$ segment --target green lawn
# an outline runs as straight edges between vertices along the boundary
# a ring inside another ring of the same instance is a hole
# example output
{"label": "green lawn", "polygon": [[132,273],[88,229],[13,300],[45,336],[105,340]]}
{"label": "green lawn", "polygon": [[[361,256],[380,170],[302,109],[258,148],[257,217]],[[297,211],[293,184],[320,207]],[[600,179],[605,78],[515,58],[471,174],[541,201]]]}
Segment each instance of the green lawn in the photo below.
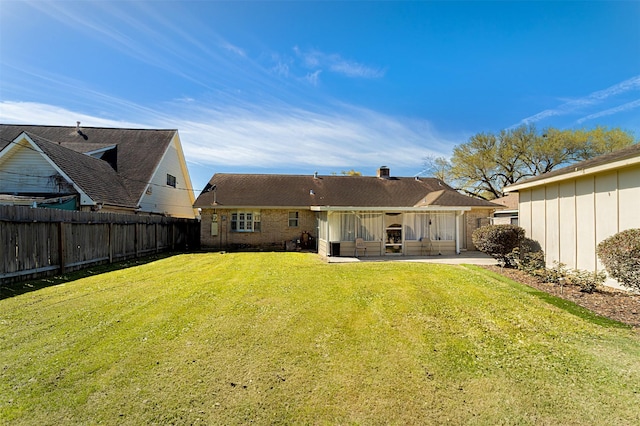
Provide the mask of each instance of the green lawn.
{"label": "green lawn", "polygon": [[60,284],[0,301],[0,423],[17,424],[390,424],[640,424],[640,334],[620,324],[605,320],[476,267],[393,262],[377,263],[325,264],[312,254],[287,253],[185,254]]}

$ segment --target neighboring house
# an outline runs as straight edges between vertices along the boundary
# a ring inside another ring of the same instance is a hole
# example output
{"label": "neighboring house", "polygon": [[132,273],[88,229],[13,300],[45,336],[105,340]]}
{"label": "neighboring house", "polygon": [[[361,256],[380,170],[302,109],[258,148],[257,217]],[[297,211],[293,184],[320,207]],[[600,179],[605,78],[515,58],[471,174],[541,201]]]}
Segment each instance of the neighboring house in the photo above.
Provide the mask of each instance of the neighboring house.
{"label": "neighboring house", "polygon": [[23,125],[0,125],[0,204],[22,204],[43,207],[125,213],[159,214],[173,217],[194,218],[195,212],[193,208],[194,196],[190,179],[177,130],[156,130],[80,127],[79,122],[76,127]]}
{"label": "neighboring house", "polygon": [[376,176],[268,175],[260,174],[216,174],[196,200],[195,207],[201,209],[202,225],[201,241],[203,246],[213,248],[240,247],[285,248],[293,240],[301,246],[316,250],[323,256],[355,256],[357,238],[362,246],[356,253],[361,256],[404,255],[424,255],[454,253],[473,248],[470,235],[496,208],[495,204],[460,194],[437,178],[391,178],[387,167],[381,167]]}
{"label": "neighboring house", "polygon": [[504,191],[519,192],[519,224],[525,229],[527,237],[538,241],[545,253],[547,266],[551,266],[556,262],[565,263],[568,268],[590,271],[604,270],[596,255],[596,246],[603,240],[621,231],[632,228],[640,228],[640,143],[630,147],[556,170],[507,187]]}
{"label": "neighboring house", "polygon": [[495,211],[490,219],[491,223],[495,225],[500,224],[507,224],[518,225],[518,214],[519,194],[514,192],[490,201],[494,203],[503,206]]}

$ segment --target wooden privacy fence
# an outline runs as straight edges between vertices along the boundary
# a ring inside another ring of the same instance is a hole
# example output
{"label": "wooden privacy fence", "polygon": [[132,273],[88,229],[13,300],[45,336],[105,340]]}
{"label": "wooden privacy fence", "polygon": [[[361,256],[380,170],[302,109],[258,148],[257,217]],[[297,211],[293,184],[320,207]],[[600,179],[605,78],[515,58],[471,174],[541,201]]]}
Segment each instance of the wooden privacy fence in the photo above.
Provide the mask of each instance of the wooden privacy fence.
{"label": "wooden privacy fence", "polygon": [[112,262],[172,250],[184,251],[198,249],[200,245],[200,224],[198,220],[181,219],[165,217],[70,211],[12,206],[0,206],[0,282],[17,281],[71,271],[96,264]]}

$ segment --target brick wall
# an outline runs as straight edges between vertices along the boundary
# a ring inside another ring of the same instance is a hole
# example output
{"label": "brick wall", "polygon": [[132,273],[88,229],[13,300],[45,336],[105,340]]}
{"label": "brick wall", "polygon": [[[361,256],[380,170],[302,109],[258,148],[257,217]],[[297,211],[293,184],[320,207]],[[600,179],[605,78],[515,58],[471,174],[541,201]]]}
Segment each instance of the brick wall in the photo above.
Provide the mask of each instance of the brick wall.
{"label": "brick wall", "polygon": [[[285,249],[285,242],[293,240],[299,240],[305,230],[315,239],[317,236],[316,214],[308,209],[247,209],[242,211],[252,211],[261,215],[261,230],[257,232],[231,232],[231,214],[237,210],[219,209],[214,211],[218,216],[218,236],[211,236],[212,217],[214,213],[213,209],[204,209],[201,213],[202,222],[201,233],[201,245],[205,248],[215,248],[224,249],[242,247],[246,248]],[[298,227],[289,227],[289,213],[293,211],[298,211]]]}
{"label": "brick wall", "polygon": [[489,217],[493,210],[491,209],[473,209],[465,214],[466,222],[465,224],[466,228],[466,246],[468,250],[478,250],[473,244],[472,239],[473,231],[482,226],[490,224]]}

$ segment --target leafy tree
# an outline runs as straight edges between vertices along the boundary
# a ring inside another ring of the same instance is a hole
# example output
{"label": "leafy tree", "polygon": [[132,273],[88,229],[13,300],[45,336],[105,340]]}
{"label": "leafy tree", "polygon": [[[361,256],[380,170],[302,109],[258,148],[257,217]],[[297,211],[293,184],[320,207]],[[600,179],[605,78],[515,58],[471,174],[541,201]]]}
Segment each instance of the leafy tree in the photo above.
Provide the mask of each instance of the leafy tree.
{"label": "leafy tree", "polygon": [[629,146],[635,142],[633,135],[618,128],[597,127],[593,129],[563,130],[548,127],[540,134],[534,126],[523,126],[513,129],[503,130],[497,134],[489,133],[479,133],[471,137],[468,142],[455,147],[451,159],[440,157],[432,157],[425,159],[425,168],[434,176],[443,180],[461,192],[489,200],[501,197],[503,188],[527,178],[539,175],[560,167]]}

